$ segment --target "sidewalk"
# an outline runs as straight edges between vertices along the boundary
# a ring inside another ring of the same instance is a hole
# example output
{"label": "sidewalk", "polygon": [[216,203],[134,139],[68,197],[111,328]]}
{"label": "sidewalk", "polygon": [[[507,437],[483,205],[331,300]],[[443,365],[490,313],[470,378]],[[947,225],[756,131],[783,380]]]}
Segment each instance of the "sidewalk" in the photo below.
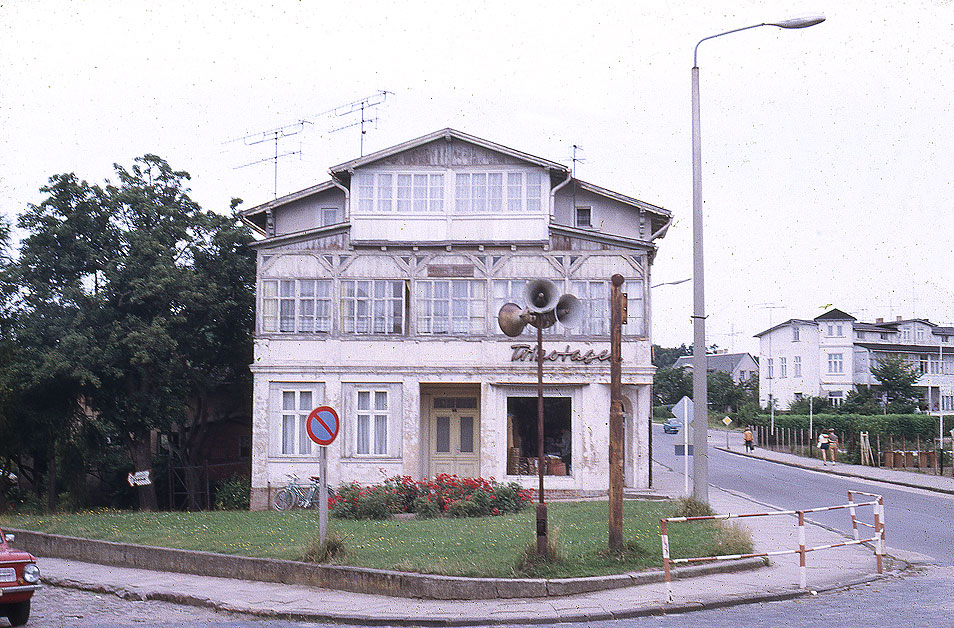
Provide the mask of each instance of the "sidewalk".
{"label": "sidewalk", "polygon": [[809,458],[757,447],[754,452],[749,453],[745,452],[741,433],[729,432],[729,448],[724,447],[725,437],[723,432],[710,430],[710,445],[720,450],[735,454],[755,457],[781,464],[824,472],[847,477],[855,477],[908,487],[950,494],[954,494],[954,478],[903,470],[850,464],[841,462],[824,464],[820,458]]}
{"label": "sidewalk", "polygon": [[[799,587],[798,555],[774,556],[770,566],[742,572],[719,574],[672,581],[674,602],[668,603],[665,583],[653,583],[564,597],[454,601],[426,600],[360,594],[308,587],[237,580],[115,567],[50,558],[39,559],[45,583],[113,594],[129,599],[153,599],[266,617],[367,625],[405,625],[442,626],[576,622],[676,613],[706,608],[789,598],[805,594]],[[807,554],[807,582],[809,590],[820,591],[836,589],[878,578],[873,550],[863,546],[848,546]],[[792,549],[798,545],[795,517],[775,516],[742,519],[751,533],[757,551]],[[723,513],[759,512],[763,508],[744,498],[712,487],[709,499],[714,510]],[[654,466],[654,489],[662,494],[680,495],[683,483],[682,475],[661,465]],[[807,531],[808,546],[842,542],[843,536],[810,524]],[[904,569],[908,562],[919,562],[920,556],[889,550],[885,562],[885,573]],[[795,464],[794,456],[757,449],[758,456],[785,464]],[[819,466],[821,471],[848,472],[852,465],[836,465],[834,469]]]}

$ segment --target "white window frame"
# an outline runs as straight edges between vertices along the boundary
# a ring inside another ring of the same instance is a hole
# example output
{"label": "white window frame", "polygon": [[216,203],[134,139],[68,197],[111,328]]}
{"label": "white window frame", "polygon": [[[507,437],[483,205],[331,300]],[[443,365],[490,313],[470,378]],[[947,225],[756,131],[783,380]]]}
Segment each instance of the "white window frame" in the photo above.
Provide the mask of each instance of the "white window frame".
{"label": "white window frame", "polygon": [[367,214],[381,213],[424,214],[443,213],[446,182],[446,172],[424,171],[389,171],[385,172],[356,172],[354,187],[356,191],[358,213]]}
{"label": "white window frame", "polygon": [[377,459],[395,459],[401,457],[402,433],[402,385],[395,383],[355,382],[341,384],[345,408],[343,419],[345,457],[358,460]]}
{"label": "white window frame", "polygon": [[579,228],[593,228],[592,211],[592,206],[577,206],[575,209],[575,226]]}
{"label": "white window frame", "polygon": [[570,281],[570,293],[577,297],[583,307],[583,319],[578,327],[569,331],[572,333],[580,335],[605,336],[610,333],[609,325],[610,309],[610,284],[605,281],[595,281],[574,280]]}
{"label": "white window frame", "polygon": [[801,367],[801,356],[793,356],[793,377],[797,378],[802,376]]}
{"label": "white window frame", "polygon": [[787,378],[787,359],[784,357],[780,357],[779,362],[780,378]]}
{"label": "white window frame", "polygon": [[798,326],[797,325],[793,325],[792,330],[792,342],[796,342],[800,341],[800,330]]}
{"label": "white window frame", "polygon": [[541,189],[543,181],[542,173],[536,170],[524,171],[493,169],[470,170],[454,172],[454,213],[462,214],[539,213],[543,210]]}
{"label": "white window frame", "polygon": [[311,411],[324,403],[324,382],[289,382],[271,381],[270,386],[270,456],[274,458],[314,460],[317,454],[317,447],[307,434],[307,418]]}
{"label": "white window frame", "polygon": [[840,406],[844,401],[844,395],[843,391],[829,391],[828,396],[828,401],[831,406],[836,407]]}
{"label": "white window frame", "polygon": [[383,279],[342,279],[340,283],[340,306],[341,332],[345,334],[368,335],[406,335],[407,293],[405,280]]}
{"label": "white window frame", "polygon": [[828,367],[828,374],[840,374],[844,373],[844,358],[843,353],[827,353]]}
{"label": "white window frame", "polygon": [[263,333],[294,333],[323,334],[332,332],[333,308],[333,281],[329,279],[313,279],[267,278],[262,281],[262,301],[260,322]]}
{"label": "white window frame", "polygon": [[415,281],[416,333],[422,335],[481,335],[485,333],[487,316],[486,284],[485,280],[463,279],[428,279]]}
{"label": "white window frame", "polygon": [[768,358],[767,363],[767,379],[774,379],[774,358]]}

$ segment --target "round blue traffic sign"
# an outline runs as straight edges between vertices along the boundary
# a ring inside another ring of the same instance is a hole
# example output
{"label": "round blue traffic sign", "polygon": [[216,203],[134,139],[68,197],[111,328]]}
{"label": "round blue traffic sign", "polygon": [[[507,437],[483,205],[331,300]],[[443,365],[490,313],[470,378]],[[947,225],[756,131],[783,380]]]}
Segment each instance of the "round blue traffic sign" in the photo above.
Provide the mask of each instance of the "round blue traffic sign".
{"label": "round blue traffic sign", "polygon": [[316,443],[323,446],[330,445],[335,439],[338,433],[340,425],[340,420],[335,410],[328,406],[321,406],[314,409],[308,416],[306,427],[309,437]]}

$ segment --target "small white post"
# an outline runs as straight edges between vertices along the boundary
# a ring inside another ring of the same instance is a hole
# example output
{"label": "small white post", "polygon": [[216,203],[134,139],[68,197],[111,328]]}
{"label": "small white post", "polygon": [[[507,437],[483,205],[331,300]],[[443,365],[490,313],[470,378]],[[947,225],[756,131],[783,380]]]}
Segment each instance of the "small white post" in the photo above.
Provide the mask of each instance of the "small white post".
{"label": "small white post", "polygon": [[800,564],[799,568],[800,588],[805,589],[807,585],[806,552],[806,534],[804,520],[804,512],[798,510],[798,532],[799,548]]}
{"label": "small white post", "polygon": [[319,455],[320,463],[319,502],[319,535],[320,543],[324,545],[327,539],[328,517],[328,497],[327,474],[327,447],[320,445]]}

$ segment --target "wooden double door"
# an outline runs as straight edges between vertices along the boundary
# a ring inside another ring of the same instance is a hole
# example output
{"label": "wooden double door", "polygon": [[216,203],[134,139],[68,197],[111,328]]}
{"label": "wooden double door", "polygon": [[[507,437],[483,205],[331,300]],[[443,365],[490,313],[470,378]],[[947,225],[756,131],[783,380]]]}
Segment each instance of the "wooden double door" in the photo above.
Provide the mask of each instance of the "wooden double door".
{"label": "wooden double door", "polygon": [[479,398],[475,395],[433,395],[429,409],[430,449],[430,473],[431,477],[444,473],[465,477],[480,477],[479,455],[480,443],[480,427]]}

